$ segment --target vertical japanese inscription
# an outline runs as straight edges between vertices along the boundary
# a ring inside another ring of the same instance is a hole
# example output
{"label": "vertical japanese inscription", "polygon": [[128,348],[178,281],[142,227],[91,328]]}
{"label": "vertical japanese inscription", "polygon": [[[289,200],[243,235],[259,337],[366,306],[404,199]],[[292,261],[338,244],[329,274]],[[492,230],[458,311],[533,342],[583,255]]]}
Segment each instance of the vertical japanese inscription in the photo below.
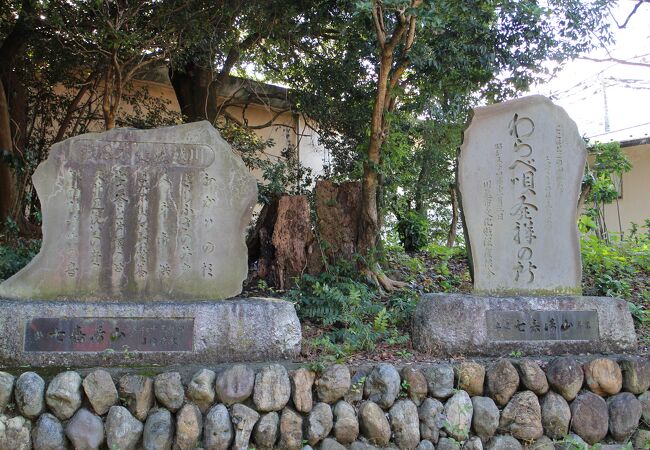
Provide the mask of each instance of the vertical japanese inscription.
{"label": "vertical japanese inscription", "polygon": [[40,164],[34,175],[34,181],[39,197],[44,199],[42,248],[31,264],[0,285],[0,297],[18,299],[44,299],[71,298],[101,300],[223,299],[241,293],[241,284],[246,275],[244,228],[250,217],[256,197],[256,182],[241,160],[210,124],[202,122],[152,130],[117,129],[102,134],[74,137],[53,146],[46,161]]}
{"label": "vertical japanese inscription", "polygon": [[535,174],[537,170],[535,166],[534,151],[530,141],[535,129],[535,125],[532,119],[528,117],[521,117],[516,112],[509,124],[509,133],[514,138],[513,149],[513,161],[509,168],[511,172],[511,181],[515,189],[515,200],[509,213],[514,219],[513,239],[515,243],[515,250],[517,262],[514,269],[514,282],[519,283],[529,284],[534,282],[536,266],[534,262],[533,242],[537,237],[535,233],[535,223],[539,209],[535,184]]}

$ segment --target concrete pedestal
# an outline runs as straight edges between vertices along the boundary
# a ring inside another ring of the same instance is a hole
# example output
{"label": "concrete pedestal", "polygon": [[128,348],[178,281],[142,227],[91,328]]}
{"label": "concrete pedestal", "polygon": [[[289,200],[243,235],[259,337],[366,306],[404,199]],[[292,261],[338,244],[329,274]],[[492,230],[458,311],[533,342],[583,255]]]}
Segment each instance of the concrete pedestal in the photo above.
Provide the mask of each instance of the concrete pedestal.
{"label": "concrete pedestal", "polygon": [[605,297],[502,297],[450,294],[427,294],[422,297],[415,312],[412,331],[413,345],[417,350],[438,356],[506,356],[514,351],[526,355],[556,355],[568,353],[615,353],[635,351],[637,343],[633,321],[625,300]]}
{"label": "concrete pedestal", "polygon": [[300,350],[301,328],[293,304],[282,300],[259,298],[212,301],[124,302],[48,301],[0,300],[0,365],[4,367],[27,366],[37,367],[52,366],[86,367],[104,365],[188,364],[192,363],[213,364],[228,362],[288,359],[298,356]]}

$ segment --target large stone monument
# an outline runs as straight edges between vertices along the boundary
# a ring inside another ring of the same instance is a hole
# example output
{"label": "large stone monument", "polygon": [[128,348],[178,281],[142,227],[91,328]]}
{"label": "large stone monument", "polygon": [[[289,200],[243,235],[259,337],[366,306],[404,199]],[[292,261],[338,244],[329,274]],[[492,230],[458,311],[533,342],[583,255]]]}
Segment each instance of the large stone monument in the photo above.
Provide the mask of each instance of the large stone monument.
{"label": "large stone monument", "polygon": [[56,144],[34,174],[34,183],[43,207],[43,243],[41,251],[26,267],[0,285],[0,362],[11,363],[84,365],[124,359],[151,362],[225,361],[294,356],[299,349],[300,326],[291,303],[266,299],[224,299],[239,295],[247,272],[247,255],[244,236],[257,195],[256,181],[230,147],[207,121],[152,130],[119,129],[100,134],[85,134]]}
{"label": "large stone monument", "polygon": [[576,216],[586,153],[585,146],[574,123],[563,110],[543,96],[531,96],[491,106],[476,108],[470,125],[465,131],[458,162],[458,183],[476,296],[433,294],[423,297],[416,312],[413,334],[415,347],[433,353],[499,355],[514,350],[530,353],[554,353],[570,351],[613,352],[635,349],[636,341],[632,319],[625,302],[618,299],[581,296],[581,262]]}

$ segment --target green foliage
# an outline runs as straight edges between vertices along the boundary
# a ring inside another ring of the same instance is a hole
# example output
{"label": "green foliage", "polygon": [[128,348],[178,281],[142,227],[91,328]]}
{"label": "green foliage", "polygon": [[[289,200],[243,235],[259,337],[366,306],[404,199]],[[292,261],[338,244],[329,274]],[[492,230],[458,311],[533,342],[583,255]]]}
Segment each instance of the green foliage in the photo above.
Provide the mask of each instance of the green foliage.
{"label": "green foliage", "polygon": [[586,231],[594,231],[598,237],[609,240],[609,235],[604,218],[604,205],[618,201],[620,191],[617,187],[617,180],[621,180],[622,174],[631,170],[632,166],[628,158],[622,150],[618,142],[597,143],[588,149],[594,160],[593,166],[588,167],[583,178],[583,191],[588,192],[585,199],[587,215],[592,221],[581,220],[582,229]]}
{"label": "green foliage", "polygon": [[410,252],[422,250],[429,243],[429,222],[426,217],[424,217],[414,211],[408,211],[398,219],[397,228],[399,236],[405,250]]}
{"label": "green foliage", "polygon": [[401,291],[388,298],[383,298],[365,283],[354,278],[348,273],[341,273],[340,268],[334,267],[332,272],[327,272],[318,276],[304,275],[293,290],[288,292],[288,299],[296,304],[299,317],[320,328],[324,333],[308,342],[309,346],[331,360],[339,360],[355,352],[374,349],[377,344],[398,345],[408,342],[409,336],[401,330],[405,329],[415,307],[416,295],[407,291]]}
{"label": "green foliage", "polygon": [[595,287],[595,294],[629,299],[631,295],[631,287],[639,273],[650,274],[650,239],[645,236],[637,236],[633,238],[621,240],[614,234],[610,243],[600,239],[594,234],[583,234],[581,238],[581,246],[583,269],[583,277]]}
{"label": "green foliage", "polygon": [[18,236],[18,229],[16,224],[9,219],[5,225],[6,236],[0,236],[0,266],[0,281],[8,278],[17,272],[34,258],[33,257],[40,251],[41,241],[36,239],[28,239]]}

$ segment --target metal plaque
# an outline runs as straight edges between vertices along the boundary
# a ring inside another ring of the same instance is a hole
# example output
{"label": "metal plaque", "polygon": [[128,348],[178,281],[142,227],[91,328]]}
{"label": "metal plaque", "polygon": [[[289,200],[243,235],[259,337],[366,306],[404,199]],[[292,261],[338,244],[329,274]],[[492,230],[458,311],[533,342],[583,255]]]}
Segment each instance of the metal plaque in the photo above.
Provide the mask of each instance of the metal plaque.
{"label": "metal plaque", "polygon": [[193,351],[194,318],[162,319],[140,318],[34,318],[26,323],[24,347],[25,352],[46,352],[50,351],[69,352],[100,352],[105,350],[150,352]]}
{"label": "metal plaque", "polygon": [[486,310],[486,317],[488,337],[491,341],[509,341],[564,340],[599,340],[598,317],[597,311],[513,311]]}

